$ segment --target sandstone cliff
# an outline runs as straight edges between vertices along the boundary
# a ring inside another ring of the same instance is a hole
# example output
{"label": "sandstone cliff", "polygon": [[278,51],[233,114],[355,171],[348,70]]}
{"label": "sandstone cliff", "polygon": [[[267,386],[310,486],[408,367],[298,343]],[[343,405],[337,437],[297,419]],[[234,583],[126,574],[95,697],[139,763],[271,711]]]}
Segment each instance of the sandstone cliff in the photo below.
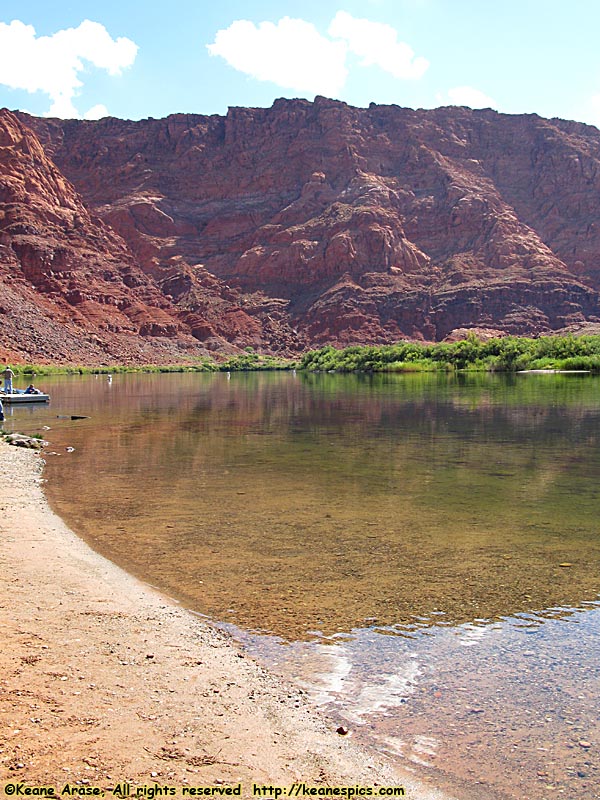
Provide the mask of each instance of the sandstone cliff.
{"label": "sandstone cliff", "polygon": [[452,107],[420,112],[388,105],[359,109],[319,97],[314,102],[278,99],[270,109],[231,109],[226,116],[174,115],[162,120],[63,121],[0,112],[0,279],[3,285],[2,318],[5,350],[35,359],[174,361],[211,351],[253,346],[264,351],[291,354],[322,343],[387,342],[402,338],[441,340],[460,328],[492,328],[511,333],[534,334],[600,322],[600,223],[596,222],[600,192],[600,131],[584,124]]}

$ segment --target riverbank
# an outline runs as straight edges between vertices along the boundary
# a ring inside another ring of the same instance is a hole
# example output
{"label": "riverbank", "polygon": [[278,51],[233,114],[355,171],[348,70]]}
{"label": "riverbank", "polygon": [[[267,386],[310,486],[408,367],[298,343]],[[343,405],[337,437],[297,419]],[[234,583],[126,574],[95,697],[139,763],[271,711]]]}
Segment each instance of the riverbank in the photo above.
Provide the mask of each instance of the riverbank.
{"label": "riverbank", "polygon": [[0,783],[23,782],[30,786],[76,784],[110,788],[122,782],[143,786],[222,786],[242,784],[242,796],[252,796],[252,784],[287,786],[298,781],[313,786],[403,786],[412,800],[444,800],[441,793],[397,772],[393,765],[359,748],[350,736],[339,736],[335,721],[321,719],[301,692],[284,685],[256,665],[230,639],[91,550],[50,509],[42,492],[41,459],[35,452],[0,444],[0,567],[5,578],[0,589],[0,697]]}
{"label": "riverbank", "polygon": [[600,334],[585,332],[588,328],[561,334],[551,334],[534,338],[506,335],[499,331],[475,328],[462,330],[462,338],[435,342],[400,340],[394,344],[380,345],[359,344],[342,347],[327,345],[298,354],[295,358],[283,358],[256,352],[250,348],[236,355],[224,355],[178,364],[119,364],[97,366],[12,364],[15,373],[23,376],[65,374],[148,373],[265,371],[296,370],[307,372],[407,373],[418,372],[482,372],[502,373],[535,372],[583,372],[600,373]]}

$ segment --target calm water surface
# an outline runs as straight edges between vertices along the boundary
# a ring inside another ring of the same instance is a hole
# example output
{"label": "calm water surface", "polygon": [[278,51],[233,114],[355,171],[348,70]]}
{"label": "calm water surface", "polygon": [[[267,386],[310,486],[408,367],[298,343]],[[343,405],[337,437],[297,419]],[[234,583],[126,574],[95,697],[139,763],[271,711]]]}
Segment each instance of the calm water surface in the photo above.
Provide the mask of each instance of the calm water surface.
{"label": "calm water surface", "polygon": [[49,408],[15,409],[6,426],[33,433],[48,425],[47,490],[55,509],[98,550],[231,630],[258,659],[302,684],[329,713],[384,750],[467,798],[597,798],[600,781],[600,536],[598,526],[600,463],[600,379],[576,375],[463,376],[416,375],[363,377],[283,374],[213,375],[60,377],[38,381],[53,397]]}

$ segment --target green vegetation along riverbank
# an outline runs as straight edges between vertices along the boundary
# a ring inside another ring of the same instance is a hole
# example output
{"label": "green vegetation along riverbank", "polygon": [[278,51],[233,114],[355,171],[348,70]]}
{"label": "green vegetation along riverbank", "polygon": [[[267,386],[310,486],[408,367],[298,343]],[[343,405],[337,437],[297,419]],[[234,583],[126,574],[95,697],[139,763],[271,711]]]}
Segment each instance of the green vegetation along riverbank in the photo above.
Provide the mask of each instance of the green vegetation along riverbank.
{"label": "green vegetation along riverbank", "polygon": [[582,370],[600,373],[600,336],[546,336],[537,338],[515,337],[496,338],[483,341],[472,335],[463,340],[451,343],[429,343],[401,342],[391,345],[352,346],[341,349],[328,346],[305,353],[299,360],[284,359],[255,352],[252,348],[219,362],[207,359],[192,364],[158,365],[104,365],[96,366],[11,364],[16,375],[31,376],[35,375],[151,372],[149,373],[283,370],[295,368],[308,371],[363,372],[411,372],[463,370],[489,372],[516,372],[526,370]]}
{"label": "green vegetation along riverbank", "polygon": [[10,364],[14,374],[24,376],[39,376],[65,374],[109,374],[132,373],[168,373],[246,371],[279,370],[293,369],[297,366],[297,362],[255,352],[252,348],[247,348],[243,353],[232,356],[223,361],[215,361],[207,359],[194,363],[163,365],[100,365],[96,366],[31,364]]}
{"label": "green vegetation along riverbank", "polygon": [[600,373],[600,336],[549,336],[537,338],[513,337],[498,338],[482,341],[470,335],[467,339],[452,343],[425,344],[406,342],[382,346],[353,346],[338,350],[329,346],[305,354],[300,360],[297,368],[312,371],[363,372],[387,372],[473,370],[478,371],[513,372],[525,370],[587,370]]}

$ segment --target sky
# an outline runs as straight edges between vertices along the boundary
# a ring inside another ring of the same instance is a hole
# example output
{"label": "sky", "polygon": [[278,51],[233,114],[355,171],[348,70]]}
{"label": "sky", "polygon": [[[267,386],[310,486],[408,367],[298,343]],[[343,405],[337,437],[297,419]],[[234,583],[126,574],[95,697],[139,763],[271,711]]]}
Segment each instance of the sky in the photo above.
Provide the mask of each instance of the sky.
{"label": "sky", "polygon": [[126,119],[159,118],[172,113],[225,114],[230,106],[268,107],[279,97],[312,99],[319,94],[363,108],[373,103],[423,108],[451,105],[489,107],[507,114],[534,113],[600,125],[600,2],[596,0],[293,0],[164,0],[160,3],[153,0],[0,0],[0,107],[23,110],[36,115],[94,119],[109,115]]}

